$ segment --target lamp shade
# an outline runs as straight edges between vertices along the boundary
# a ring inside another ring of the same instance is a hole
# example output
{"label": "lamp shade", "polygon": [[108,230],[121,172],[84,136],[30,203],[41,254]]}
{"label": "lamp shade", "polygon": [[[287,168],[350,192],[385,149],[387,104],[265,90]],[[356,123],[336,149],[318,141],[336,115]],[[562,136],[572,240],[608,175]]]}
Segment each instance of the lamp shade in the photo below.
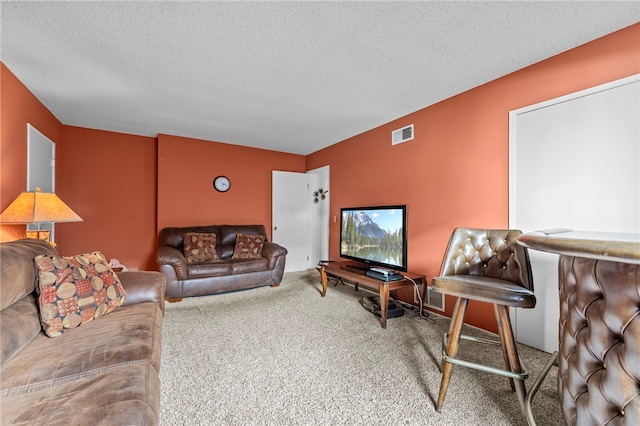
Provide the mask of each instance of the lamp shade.
{"label": "lamp shade", "polygon": [[83,220],[54,193],[41,193],[38,187],[35,192],[22,192],[0,215],[0,224],[35,224],[49,222],[61,223],[62,222],[78,222]]}

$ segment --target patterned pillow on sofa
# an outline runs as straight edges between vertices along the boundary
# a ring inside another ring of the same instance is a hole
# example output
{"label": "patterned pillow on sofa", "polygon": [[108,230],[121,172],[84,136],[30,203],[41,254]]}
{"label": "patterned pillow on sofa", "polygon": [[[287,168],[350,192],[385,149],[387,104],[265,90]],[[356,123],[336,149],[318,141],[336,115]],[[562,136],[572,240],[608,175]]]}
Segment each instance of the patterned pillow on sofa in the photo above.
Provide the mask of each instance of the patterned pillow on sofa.
{"label": "patterned pillow on sofa", "polygon": [[258,258],[262,257],[262,250],[266,237],[263,235],[246,234],[238,233],[237,235],[232,259],[245,259]]}
{"label": "patterned pillow on sofa", "polygon": [[210,233],[185,233],[183,236],[183,251],[187,263],[192,264],[219,260],[216,251],[216,234]]}
{"label": "patterned pillow on sofa", "polygon": [[46,334],[51,337],[56,337],[67,331],[105,315],[122,306],[126,300],[126,293],[118,277],[109,267],[105,257],[99,251],[73,256],[38,255],[34,260],[39,271],[37,289],[41,323]]}

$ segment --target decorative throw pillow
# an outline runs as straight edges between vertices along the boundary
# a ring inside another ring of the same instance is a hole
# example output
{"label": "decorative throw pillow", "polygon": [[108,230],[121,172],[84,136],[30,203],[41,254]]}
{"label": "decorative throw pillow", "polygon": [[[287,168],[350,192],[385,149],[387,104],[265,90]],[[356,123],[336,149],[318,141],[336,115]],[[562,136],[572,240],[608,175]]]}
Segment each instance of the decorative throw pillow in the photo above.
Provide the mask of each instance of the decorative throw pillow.
{"label": "decorative throw pillow", "polygon": [[246,234],[238,233],[237,235],[232,259],[239,259],[260,258],[262,255],[262,251],[265,240],[265,236],[261,235]]}
{"label": "decorative throw pillow", "polygon": [[183,250],[187,263],[200,263],[210,261],[215,261],[219,260],[216,251],[216,234],[210,233],[185,233],[183,236]]}
{"label": "decorative throw pillow", "polygon": [[41,323],[46,334],[51,337],[59,336],[65,332],[109,313],[122,306],[126,299],[126,293],[118,277],[109,267],[105,257],[99,252],[94,252],[79,255],[62,257],[49,255],[39,255],[34,260],[39,271],[37,289]]}

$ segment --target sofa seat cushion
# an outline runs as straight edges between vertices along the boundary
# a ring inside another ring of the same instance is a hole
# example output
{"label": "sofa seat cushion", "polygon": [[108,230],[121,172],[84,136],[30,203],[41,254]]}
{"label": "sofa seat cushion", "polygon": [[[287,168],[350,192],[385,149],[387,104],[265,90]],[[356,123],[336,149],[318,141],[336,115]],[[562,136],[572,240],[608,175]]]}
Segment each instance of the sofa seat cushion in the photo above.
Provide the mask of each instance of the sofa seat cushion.
{"label": "sofa seat cushion", "polygon": [[162,314],[156,303],[146,302],[122,308],[53,339],[41,332],[25,347],[5,364],[0,371],[1,381],[0,388],[3,392],[9,389],[30,389],[45,383],[63,382],[69,378],[92,374],[99,369],[107,370],[113,366],[125,363],[145,361],[159,372],[162,334]]}
{"label": "sofa seat cushion", "polygon": [[262,257],[254,259],[235,259],[230,261],[231,271],[232,274],[241,274],[246,273],[263,271],[268,270],[269,266],[267,258]]}
{"label": "sofa seat cushion", "polygon": [[[160,383],[155,368],[145,361],[134,362],[112,365],[108,368],[89,371],[84,376],[42,383],[28,389],[5,391],[1,393],[0,411],[2,415],[2,424],[21,425],[152,425],[159,424]],[[49,342],[64,339],[47,338]],[[64,338],[70,337],[72,333],[67,333]]]}
{"label": "sofa seat cushion", "polygon": [[231,269],[229,263],[225,262],[220,262],[218,263],[206,263],[190,265],[187,267],[188,275],[188,279],[205,277],[224,276],[231,274]]}

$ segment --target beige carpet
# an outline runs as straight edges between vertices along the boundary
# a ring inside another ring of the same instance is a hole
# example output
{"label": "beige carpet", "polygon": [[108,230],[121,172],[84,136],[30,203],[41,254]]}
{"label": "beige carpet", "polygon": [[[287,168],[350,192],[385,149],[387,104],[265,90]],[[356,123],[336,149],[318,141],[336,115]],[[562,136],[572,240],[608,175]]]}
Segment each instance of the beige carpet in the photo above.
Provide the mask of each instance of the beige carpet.
{"label": "beige carpet", "polygon": [[[188,299],[167,306],[163,331],[161,418],[162,425],[456,425],[524,425],[515,393],[510,391],[506,379],[461,367],[455,368],[442,413],[435,413],[434,406],[440,383],[441,336],[448,326],[448,319],[433,316],[428,320],[407,315],[389,320],[386,330],[381,328],[376,317],[361,306],[362,297],[372,295],[364,291],[355,292],[352,286],[330,286],[326,298],[320,298],[321,286],[318,271],[287,273],[280,286]],[[534,399],[533,409],[538,425],[562,425],[555,387],[556,370],[554,366]],[[502,356],[499,348],[489,346],[491,353],[477,343],[465,342],[460,353],[472,360],[483,360],[502,368]],[[548,360],[548,354],[521,345],[521,357],[530,374],[529,387]],[[466,334],[479,334],[476,330],[466,329]]]}

